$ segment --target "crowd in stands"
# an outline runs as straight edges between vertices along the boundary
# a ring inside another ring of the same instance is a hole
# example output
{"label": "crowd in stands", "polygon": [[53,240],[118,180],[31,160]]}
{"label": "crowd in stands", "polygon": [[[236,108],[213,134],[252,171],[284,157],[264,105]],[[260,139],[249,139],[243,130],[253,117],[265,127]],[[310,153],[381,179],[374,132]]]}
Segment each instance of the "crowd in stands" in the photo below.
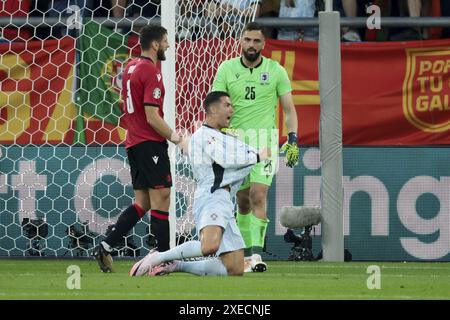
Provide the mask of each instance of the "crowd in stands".
{"label": "crowd in stands", "polygon": [[[120,19],[130,17],[137,17],[142,16],[148,18],[160,15],[162,0],[10,0],[1,0],[0,5],[0,17],[55,17],[65,22],[74,11],[66,10],[71,6],[78,6],[81,17],[107,17]],[[222,28],[232,28],[235,23],[230,17],[246,15],[253,15],[257,17],[274,17],[305,18],[317,17],[318,12],[324,9],[324,0],[180,0],[179,4],[178,13],[187,17],[204,17]],[[367,17],[366,8],[371,5],[378,5],[381,9],[382,18],[388,16],[392,17],[403,16],[417,17],[424,16],[429,17],[450,16],[450,1],[446,0],[334,0],[334,9],[340,12],[342,17]],[[380,30],[356,29],[342,28],[342,41],[350,42],[369,41],[400,41],[450,38],[450,28],[384,28]],[[16,27],[9,25],[0,29],[0,41],[23,41],[33,38],[43,39],[52,38],[59,38],[72,32],[63,26],[53,27],[44,24],[34,28],[28,26]],[[314,41],[318,40],[318,27],[307,27],[299,29],[285,28],[268,28],[266,35],[269,38],[285,40]]]}
{"label": "crowd in stands", "polygon": [[[341,13],[341,17],[368,17],[366,8],[372,5],[376,5],[380,7],[382,17],[431,17],[450,16],[450,1],[446,0],[400,0],[396,1],[390,0],[333,0],[333,8]],[[443,38],[450,38],[450,28],[383,28],[380,30],[369,30],[365,28],[357,29],[342,28],[342,41],[350,42],[371,41],[397,41],[420,40]],[[260,17],[317,17],[318,12],[324,10],[324,5],[322,0],[267,0],[261,2]],[[274,29],[269,34],[270,37],[279,39],[294,40],[314,41],[318,39],[318,28],[304,28],[302,29]]]}

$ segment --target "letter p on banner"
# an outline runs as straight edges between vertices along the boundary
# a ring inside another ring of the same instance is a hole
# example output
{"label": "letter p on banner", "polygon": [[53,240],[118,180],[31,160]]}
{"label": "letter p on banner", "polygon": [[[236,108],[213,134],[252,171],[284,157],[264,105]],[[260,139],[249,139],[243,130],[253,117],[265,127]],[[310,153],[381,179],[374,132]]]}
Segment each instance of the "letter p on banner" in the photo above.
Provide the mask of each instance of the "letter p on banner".
{"label": "letter p on banner", "polygon": [[69,290],[73,290],[75,289],[80,290],[81,288],[81,271],[79,266],[75,265],[71,265],[67,267],[66,273],[71,274],[68,278],[66,282],[66,286]]}
{"label": "letter p on banner", "polygon": [[376,265],[371,265],[367,267],[367,269],[366,273],[370,275],[367,280],[367,288],[371,290],[376,289],[381,289],[381,274],[380,267]]}

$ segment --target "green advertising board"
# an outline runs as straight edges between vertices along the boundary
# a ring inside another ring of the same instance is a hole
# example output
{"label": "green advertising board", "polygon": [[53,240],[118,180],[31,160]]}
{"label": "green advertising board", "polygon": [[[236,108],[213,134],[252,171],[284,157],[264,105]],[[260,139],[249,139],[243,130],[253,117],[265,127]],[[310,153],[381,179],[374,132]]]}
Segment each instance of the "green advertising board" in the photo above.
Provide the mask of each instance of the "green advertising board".
{"label": "green advertising board", "polygon": [[[346,147],[344,151],[344,222],[345,246],[352,254],[354,260],[431,261],[450,261],[450,167],[448,163],[450,148],[380,148]],[[89,253],[94,243],[99,241],[109,225],[113,224],[122,210],[132,203],[133,193],[124,148],[108,146],[96,147],[76,146],[66,147],[38,146],[3,146],[0,165],[0,257],[29,255],[30,240],[24,232],[22,224],[24,218],[45,220],[49,232],[41,241],[42,254],[61,257],[83,255],[83,251],[75,250],[68,234],[68,227],[74,225],[81,226],[86,222],[93,241],[84,251],[85,256]],[[278,172],[269,193],[268,215],[270,220],[266,245],[268,259],[287,259],[293,244],[285,242],[283,236],[287,230],[278,223],[281,206],[320,205],[320,182],[321,184],[319,153],[318,148],[301,148],[301,163],[294,169],[286,168],[281,158]],[[177,197],[184,200],[176,205],[177,225],[179,229],[188,214],[187,210],[195,184],[188,175],[180,178],[190,181],[190,187],[177,191]],[[147,237],[148,217],[134,228],[133,241],[143,254],[148,251]],[[313,250],[316,255],[320,250],[320,225],[313,229]]]}

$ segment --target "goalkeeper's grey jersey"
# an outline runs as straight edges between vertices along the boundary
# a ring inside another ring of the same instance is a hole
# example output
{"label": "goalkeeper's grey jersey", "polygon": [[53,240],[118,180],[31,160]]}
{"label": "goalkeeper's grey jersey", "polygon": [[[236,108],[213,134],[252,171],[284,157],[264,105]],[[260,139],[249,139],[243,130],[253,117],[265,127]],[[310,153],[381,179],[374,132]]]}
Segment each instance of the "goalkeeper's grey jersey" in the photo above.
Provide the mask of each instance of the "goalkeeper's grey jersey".
{"label": "goalkeeper's grey jersey", "polygon": [[252,147],[240,141],[234,137],[223,133],[204,124],[192,136],[189,145],[189,160],[192,166],[194,177],[197,182],[196,197],[205,193],[212,193],[217,189],[229,186],[231,195],[234,196],[238,190],[244,179],[250,172],[254,164],[258,162],[259,157],[257,151]]}

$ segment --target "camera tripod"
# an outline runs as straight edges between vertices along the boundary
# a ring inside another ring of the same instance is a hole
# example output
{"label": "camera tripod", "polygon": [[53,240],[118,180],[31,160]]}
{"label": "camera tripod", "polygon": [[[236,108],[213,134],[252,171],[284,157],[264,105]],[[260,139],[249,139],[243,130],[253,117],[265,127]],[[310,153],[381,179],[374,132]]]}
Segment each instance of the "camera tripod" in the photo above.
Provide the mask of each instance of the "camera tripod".
{"label": "camera tripod", "polygon": [[311,235],[312,225],[306,226],[300,235],[296,235],[292,229],[288,229],[284,236],[284,240],[289,243],[294,243],[294,245],[291,249],[290,256],[289,254],[288,260],[293,261],[315,261],[315,259],[312,250],[312,239]]}

